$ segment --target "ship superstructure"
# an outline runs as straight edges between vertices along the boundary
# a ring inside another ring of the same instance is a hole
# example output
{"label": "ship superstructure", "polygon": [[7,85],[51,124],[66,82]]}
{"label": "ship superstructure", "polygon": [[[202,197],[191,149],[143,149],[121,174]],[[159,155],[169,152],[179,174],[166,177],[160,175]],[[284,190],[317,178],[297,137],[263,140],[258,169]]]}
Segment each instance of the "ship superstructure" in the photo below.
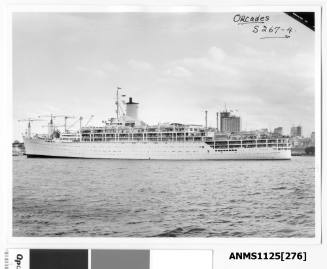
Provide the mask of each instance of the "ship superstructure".
{"label": "ship superstructure", "polygon": [[195,124],[167,123],[148,125],[138,119],[138,104],[130,98],[128,102],[124,102],[120,97],[118,87],[116,97],[116,117],[105,121],[103,126],[82,126],[82,118],[80,118],[80,129],[74,132],[67,129],[66,124],[64,132],[59,132],[54,125],[52,116],[48,128],[48,135],[31,134],[30,125],[24,139],[27,157],[54,157],[87,158],[130,159],[155,159],[178,160],[211,160],[244,159],[258,160],[267,159],[291,159],[291,151],[288,137],[282,136],[275,137],[271,135],[253,132],[221,133],[217,129]]}

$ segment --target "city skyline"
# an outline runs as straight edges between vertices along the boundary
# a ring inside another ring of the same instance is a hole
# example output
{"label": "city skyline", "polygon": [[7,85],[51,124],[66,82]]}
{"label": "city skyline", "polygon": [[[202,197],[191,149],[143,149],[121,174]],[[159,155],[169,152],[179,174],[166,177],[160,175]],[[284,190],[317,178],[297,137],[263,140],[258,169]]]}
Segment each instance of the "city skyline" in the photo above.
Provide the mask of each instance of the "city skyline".
{"label": "city skyline", "polygon": [[[205,128],[210,129],[216,129],[220,132],[229,132],[231,131],[222,130],[227,128],[222,126],[226,123],[222,122],[221,114],[226,113],[230,113],[230,118],[239,118],[239,132],[251,132],[251,131],[255,132],[267,130],[271,133],[278,133],[282,135],[290,136],[291,138],[297,136],[307,138],[311,137],[316,131],[308,131],[308,135],[303,135],[303,129],[302,125],[292,125],[289,130],[285,130],[283,127],[279,126],[272,128],[273,129],[263,127],[263,128],[249,130],[242,128],[242,118],[232,113],[232,111],[227,112],[226,108],[225,110],[216,113],[216,121],[215,126],[211,125],[206,126],[206,122],[204,124],[200,124]],[[30,124],[32,125],[34,121],[42,121],[45,125],[42,127],[48,127],[48,123],[44,123],[44,122],[48,121],[43,118],[52,118],[53,122],[58,118],[65,119],[64,115],[52,115],[47,115],[41,116],[34,118],[30,118],[18,120],[22,122],[26,122],[25,132],[27,132],[27,125]],[[79,123],[81,118],[75,117],[67,116],[67,120],[73,118],[73,123],[62,124],[65,120],[61,120],[60,124],[54,124],[54,126],[63,129],[71,125],[76,126],[78,121]],[[86,125],[90,125],[89,124],[95,115],[91,115],[86,119],[82,117],[82,127],[86,120]],[[294,128],[301,128],[300,135],[293,135],[292,132]],[[217,123],[217,113],[219,118]],[[159,124],[164,124],[167,122],[162,122]],[[15,139],[15,141],[19,141],[19,139]],[[43,134],[47,133],[44,130]],[[209,111],[204,111],[207,112]],[[189,124],[192,125],[194,124]]]}
{"label": "city skyline", "polygon": [[[16,122],[19,119],[54,113],[88,117],[95,114],[94,124],[100,124],[102,120],[115,116],[114,96],[117,85],[122,88],[127,97],[131,96],[135,101],[140,103],[140,119],[150,124],[161,122],[178,122],[204,125],[204,111],[208,109],[208,125],[214,127],[216,119],[215,115],[217,111],[222,111],[225,104],[232,109],[237,109],[242,119],[242,130],[267,128],[272,130],[280,125],[287,133],[293,125],[301,124],[305,136],[309,136],[314,129],[314,32],[282,13],[267,13],[273,22],[283,26],[292,26],[296,31],[292,38],[285,40],[261,40],[252,34],[249,28],[243,28],[232,23],[233,13],[140,14],[136,13],[94,14],[64,14],[54,13],[35,14],[22,13],[13,15],[13,59],[14,139],[21,140],[21,134],[26,128],[26,124]],[[42,123],[33,124],[34,131],[40,131]]]}

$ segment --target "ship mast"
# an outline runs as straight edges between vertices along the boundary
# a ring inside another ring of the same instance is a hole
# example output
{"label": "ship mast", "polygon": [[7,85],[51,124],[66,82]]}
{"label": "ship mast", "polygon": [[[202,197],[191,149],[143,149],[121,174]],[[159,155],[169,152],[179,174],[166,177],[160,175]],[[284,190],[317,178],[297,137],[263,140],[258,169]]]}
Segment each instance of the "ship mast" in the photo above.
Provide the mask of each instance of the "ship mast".
{"label": "ship mast", "polygon": [[25,121],[28,122],[26,133],[26,136],[29,138],[31,138],[32,133],[31,132],[31,122],[38,121],[44,121],[40,119],[27,118],[29,119],[22,119],[17,121],[22,122],[24,121],[25,123]]}
{"label": "ship mast", "polygon": [[205,110],[205,130],[209,129],[208,128],[208,112],[209,111]]}
{"label": "ship mast", "polygon": [[116,97],[116,115],[117,121],[118,123],[119,115],[119,90],[122,88],[118,87],[117,86]]}

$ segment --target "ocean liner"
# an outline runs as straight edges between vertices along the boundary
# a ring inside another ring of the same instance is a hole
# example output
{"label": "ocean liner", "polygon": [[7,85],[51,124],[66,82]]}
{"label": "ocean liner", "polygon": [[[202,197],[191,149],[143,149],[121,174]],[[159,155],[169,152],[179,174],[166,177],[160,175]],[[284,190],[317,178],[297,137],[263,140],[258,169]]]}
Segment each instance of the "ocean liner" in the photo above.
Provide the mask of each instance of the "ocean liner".
{"label": "ocean liner", "polygon": [[186,160],[282,160],[291,159],[291,150],[288,137],[284,136],[275,136],[271,134],[252,132],[226,133],[219,132],[218,128],[209,128],[201,125],[174,123],[168,123],[153,125],[149,125],[138,119],[138,104],[130,97],[128,102],[124,102],[118,87],[116,97],[116,117],[102,122],[103,126],[94,126],[82,125],[82,118],[78,119],[80,123],[79,129],[75,131],[69,130],[66,125],[67,115],[65,119],[65,130],[60,131],[54,122],[55,116],[51,115],[47,134],[31,134],[31,121],[28,122],[28,127],[23,137],[26,157],[50,157],[73,158],[103,158],[107,159]]}

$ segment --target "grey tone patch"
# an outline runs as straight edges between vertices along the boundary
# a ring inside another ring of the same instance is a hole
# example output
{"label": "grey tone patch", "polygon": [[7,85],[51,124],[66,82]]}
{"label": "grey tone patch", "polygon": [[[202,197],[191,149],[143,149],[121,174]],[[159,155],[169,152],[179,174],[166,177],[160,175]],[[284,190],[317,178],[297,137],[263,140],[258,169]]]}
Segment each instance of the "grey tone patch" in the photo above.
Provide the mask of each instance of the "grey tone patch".
{"label": "grey tone patch", "polygon": [[92,250],[91,257],[91,268],[94,269],[149,269],[150,259],[150,250]]}

